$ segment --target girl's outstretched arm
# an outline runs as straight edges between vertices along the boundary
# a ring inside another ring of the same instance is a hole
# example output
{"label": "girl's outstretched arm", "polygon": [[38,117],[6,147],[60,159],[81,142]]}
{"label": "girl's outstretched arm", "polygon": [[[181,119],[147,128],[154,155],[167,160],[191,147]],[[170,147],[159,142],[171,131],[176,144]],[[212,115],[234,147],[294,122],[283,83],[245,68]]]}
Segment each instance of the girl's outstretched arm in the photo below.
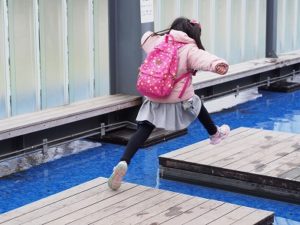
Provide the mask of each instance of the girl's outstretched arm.
{"label": "girl's outstretched arm", "polygon": [[194,47],[191,47],[188,53],[188,67],[194,70],[198,70],[209,71],[217,73],[223,75],[227,73],[228,69],[228,64],[225,60],[218,57],[208,52],[198,48],[196,46],[192,46]]}

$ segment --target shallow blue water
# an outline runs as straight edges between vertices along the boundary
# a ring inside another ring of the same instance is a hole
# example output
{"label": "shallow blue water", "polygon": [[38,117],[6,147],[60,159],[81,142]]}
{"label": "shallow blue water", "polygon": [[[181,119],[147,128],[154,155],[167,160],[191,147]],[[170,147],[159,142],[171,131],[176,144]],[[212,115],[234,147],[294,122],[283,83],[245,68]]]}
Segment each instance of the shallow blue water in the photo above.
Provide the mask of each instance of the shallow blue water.
{"label": "shallow blue water", "polygon": [[[102,146],[35,167],[23,172],[18,173],[0,179],[0,213],[5,212],[37,200],[100,176],[105,177],[109,176],[113,167],[118,161],[123,151],[124,146],[104,143]],[[274,211],[276,216],[275,224],[282,225],[290,224],[295,225],[300,225],[300,205],[267,199],[211,188],[195,185],[159,179],[158,174],[158,156],[165,153],[191,144],[207,138],[207,134],[197,120],[188,129],[188,134],[169,141],[165,142],[140,150],[133,159],[126,176],[125,181],[163,189],[232,203],[267,210]],[[249,127],[300,133],[300,91],[290,93],[280,93],[262,92],[263,97],[257,99],[227,110],[212,115],[217,124],[228,123],[232,129],[242,126]]]}

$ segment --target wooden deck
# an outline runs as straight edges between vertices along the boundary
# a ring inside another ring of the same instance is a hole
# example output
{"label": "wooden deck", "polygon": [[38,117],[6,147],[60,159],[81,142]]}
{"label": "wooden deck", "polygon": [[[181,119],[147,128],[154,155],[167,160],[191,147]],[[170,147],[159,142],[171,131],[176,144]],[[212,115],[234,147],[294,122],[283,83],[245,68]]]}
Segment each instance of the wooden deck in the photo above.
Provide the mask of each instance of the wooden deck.
{"label": "wooden deck", "polygon": [[160,176],[165,178],[211,185],[232,190],[236,190],[263,196],[295,202],[300,202],[300,135],[289,133],[248,128],[241,127],[232,131],[229,137],[220,144],[215,146],[209,144],[208,140],[203,141],[194,144],[160,156],[159,160],[160,166]]}
{"label": "wooden deck", "polygon": [[105,178],[98,178],[88,182],[22,207],[0,215],[0,224],[6,225],[11,225],[20,224],[24,225],[47,224],[59,225],[64,224],[76,224],[80,225],[89,224],[101,224],[105,225],[112,224],[150,224],[155,225],[162,224],[198,224],[225,225],[229,224],[240,225],[248,225],[253,224],[268,225],[273,223],[274,216],[272,212],[260,210],[202,198],[185,195],[173,192],[160,190],[124,182],[119,191],[112,191],[108,189]]}

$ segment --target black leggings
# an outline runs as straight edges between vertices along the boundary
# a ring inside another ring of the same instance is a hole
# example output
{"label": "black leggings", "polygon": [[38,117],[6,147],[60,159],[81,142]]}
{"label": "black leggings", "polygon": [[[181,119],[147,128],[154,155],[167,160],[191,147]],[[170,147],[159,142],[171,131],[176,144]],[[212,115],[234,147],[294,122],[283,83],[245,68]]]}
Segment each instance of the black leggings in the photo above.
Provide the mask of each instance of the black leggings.
{"label": "black leggings", "polygon": [[[155,126],[149,122],[148,121],[144,121],[139,123],[137,131],[136,131],[130,139],[125,149],[125,151],[123,155],[120,160],[121,161],[126,161],[128,165],[137,151],[144,143],[150,135],[153,130],[154,130]],[[211,118],[207,110],[203,104],[202,104],[200,112],[198,116],[199,121],[202,123],[204,127],[207,131],[209,135],[213,135],[217,132],[217,128]]]}
{"label": "black leggings", "polygon": [[198,116],[198,118],[199,120],[207,131],[209,135],[213,135],[216,134],[217,130],[217,128],[210,116],[202,101],[202,104],[200,112]]}

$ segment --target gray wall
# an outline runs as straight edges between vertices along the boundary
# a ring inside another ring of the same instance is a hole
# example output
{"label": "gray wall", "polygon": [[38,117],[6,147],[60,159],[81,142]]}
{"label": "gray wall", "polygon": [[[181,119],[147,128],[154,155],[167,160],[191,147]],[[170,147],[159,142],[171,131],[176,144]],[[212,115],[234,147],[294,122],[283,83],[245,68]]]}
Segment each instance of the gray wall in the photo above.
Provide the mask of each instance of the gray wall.
{"label": "gray wall", "polygon": [[110,38],[110,61],[111,89],[112,93],[138,94],[136,90],[136,79],[138,74],[138,70],[143,58],[143,52],[140,43],[140,39],[143,33],[148,30],[153,30],[154,23],[141,23],[140,12],[140,0],[134,0],[126,1],[122,0],[109,0]]}

